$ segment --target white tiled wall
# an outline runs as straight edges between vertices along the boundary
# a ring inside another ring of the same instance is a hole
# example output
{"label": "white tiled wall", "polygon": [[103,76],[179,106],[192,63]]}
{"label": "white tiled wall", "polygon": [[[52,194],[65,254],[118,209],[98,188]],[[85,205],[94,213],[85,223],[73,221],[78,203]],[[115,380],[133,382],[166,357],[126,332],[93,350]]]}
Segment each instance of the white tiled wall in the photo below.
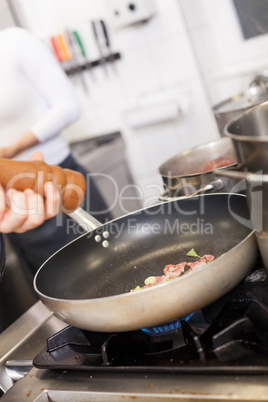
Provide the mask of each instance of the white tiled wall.
{"label": "white tiled wall", "polygon": [[189,28],[196,55],[206,83],[211,101],[214,105],[219,102],[239,93],[245,89],[253,77],[267,68],[268,64],[268,35],[264,35],[244,41],[242,33],[232,0],[179,0]]}
{"label": "white tiled wall", "polygon": [[[209,11],[209,2],[214,0],[155,0],[157,13],[148,23],[115,31],[109,23],[106,5],[106,0],[21,0],[16,0],[19,5],[24,4],[24,25],[48,43],[48,37],[59,32],[67,27],[76,29],[80,32],[90,60],[99,56],[90,25],[90,20],[102,18],[107,21],[111,36],[113,50],[121,53],[122,59],[108,66],[108,72],[102,66],[83,74],[88,86],[89,94],[84,93],[79,77],[72,78],[81,106],[82,112],[80,120],[69,128],[64,134],[69,141],[82,139],[109,132],[121,130],[126,142],[129,161],[135,181],[143,188],[145,200],[162,191],[162,182],[157,170],[161,163],[188,148],[219,138],[219,133],[211,110],[212,104],[228,95],[236,93],[239,88],[244,85],[248,77],[226,76],[224,80],[214,78],[226,71],[226,60],[218,47],[219,43],[212,26]],[[130,125],[125,117],[127,112],[141,106],[146,112],[146,106],[155,103],[159,105],[172,101],[183,107],[182,117],[171,121],[136,129]],[[219,5],[223,0],[217,0]]]}

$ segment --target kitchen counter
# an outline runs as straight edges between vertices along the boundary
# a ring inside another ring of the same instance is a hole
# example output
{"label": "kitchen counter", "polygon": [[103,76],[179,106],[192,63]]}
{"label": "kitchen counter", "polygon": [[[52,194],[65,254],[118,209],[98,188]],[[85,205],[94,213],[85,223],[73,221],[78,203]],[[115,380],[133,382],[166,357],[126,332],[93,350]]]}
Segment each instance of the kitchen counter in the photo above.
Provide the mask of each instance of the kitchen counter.
{"label": "kitchen counter", "polygon": [[94,370],[90,371],[50,370],[31,368],[27,375],[16,381],[12,380],[8,375],[5,368],[6,362],[12,360],[29,361],[45,347],[47,338],[67,325],[56,319],[39,301],[0,335],[1,379],[1,387],[4,394],[0,399],[4,401],[60,401],[118,401],[122,400],[153,401],[189,400],[202,401],[228,401],[232,400],[247,401],[268,400],[268,375],[224,375],[198,374],[129,372],[119,371],[115,372]]}

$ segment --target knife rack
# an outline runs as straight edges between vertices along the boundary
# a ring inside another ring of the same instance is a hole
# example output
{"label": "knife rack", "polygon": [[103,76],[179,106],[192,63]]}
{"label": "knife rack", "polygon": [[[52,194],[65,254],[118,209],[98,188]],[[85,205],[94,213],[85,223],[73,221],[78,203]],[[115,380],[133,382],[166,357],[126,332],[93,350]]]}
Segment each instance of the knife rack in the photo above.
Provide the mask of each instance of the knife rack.
{"label": "knife rack", "polygon": [[111,63],[117,60],[121,59],[121,54],[118,52],[114,52],[116,53],[111,53],[111,54],[100,59],[95,60],[82,63],[77,65],[78,66],[73,66],[70,68],[65,68],[64,70],[69,77],[70,74],[70,76],[90,69],[95,67],[102,66],[107,63]]}

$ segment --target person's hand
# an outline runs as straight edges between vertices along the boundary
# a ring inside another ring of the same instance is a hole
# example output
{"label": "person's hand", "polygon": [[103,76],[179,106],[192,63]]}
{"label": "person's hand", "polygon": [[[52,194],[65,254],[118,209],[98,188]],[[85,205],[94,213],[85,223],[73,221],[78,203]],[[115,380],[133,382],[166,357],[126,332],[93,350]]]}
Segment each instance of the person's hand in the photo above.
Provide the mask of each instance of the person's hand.
{"label": "person's hand", "polygon": [[[60,211],[61,201],[60,193],[53,182],[46,182],[44,186],[44,198],[30,189],[28,189],[22,192],[12,189],[10,189],[6,192],[0,184],[0,232],[5,233],[15,232],[20,233],[33,229],[39,226],[47,219],[49,219],[57,215]],[[40,152],[36,152],[31,156],[30,160],[43,160],[43,156]]]}

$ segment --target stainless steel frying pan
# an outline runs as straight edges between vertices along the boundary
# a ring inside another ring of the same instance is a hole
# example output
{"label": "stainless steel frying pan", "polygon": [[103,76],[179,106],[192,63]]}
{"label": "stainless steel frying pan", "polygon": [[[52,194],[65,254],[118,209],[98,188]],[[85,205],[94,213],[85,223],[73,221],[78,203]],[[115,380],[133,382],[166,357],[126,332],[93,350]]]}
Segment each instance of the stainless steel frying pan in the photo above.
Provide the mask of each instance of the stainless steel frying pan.
{"label": "stainless steel frying pan", "polygon": [[[246,197],[238,194],[208,194],[159,204],[146,209],[140,210],[100,226],[76,239],[53,255],[41,266],[34,279],[34,287],[40,299],[59,318],[69,324],[83,329],[106,332],[135,330],[154,326],[175,320],[208,305],[235,287],[250,271],[256,259],[258,251],[249,218]],[[162,275],[165,264],[173,264],[194,259],[185,255],[192,247],[199,255],[212,254],[217,258],[200,269],[181,277],[151,288],[135,292],[129,292],[138,285],[142,286],[145,278],[152,275]]]}

